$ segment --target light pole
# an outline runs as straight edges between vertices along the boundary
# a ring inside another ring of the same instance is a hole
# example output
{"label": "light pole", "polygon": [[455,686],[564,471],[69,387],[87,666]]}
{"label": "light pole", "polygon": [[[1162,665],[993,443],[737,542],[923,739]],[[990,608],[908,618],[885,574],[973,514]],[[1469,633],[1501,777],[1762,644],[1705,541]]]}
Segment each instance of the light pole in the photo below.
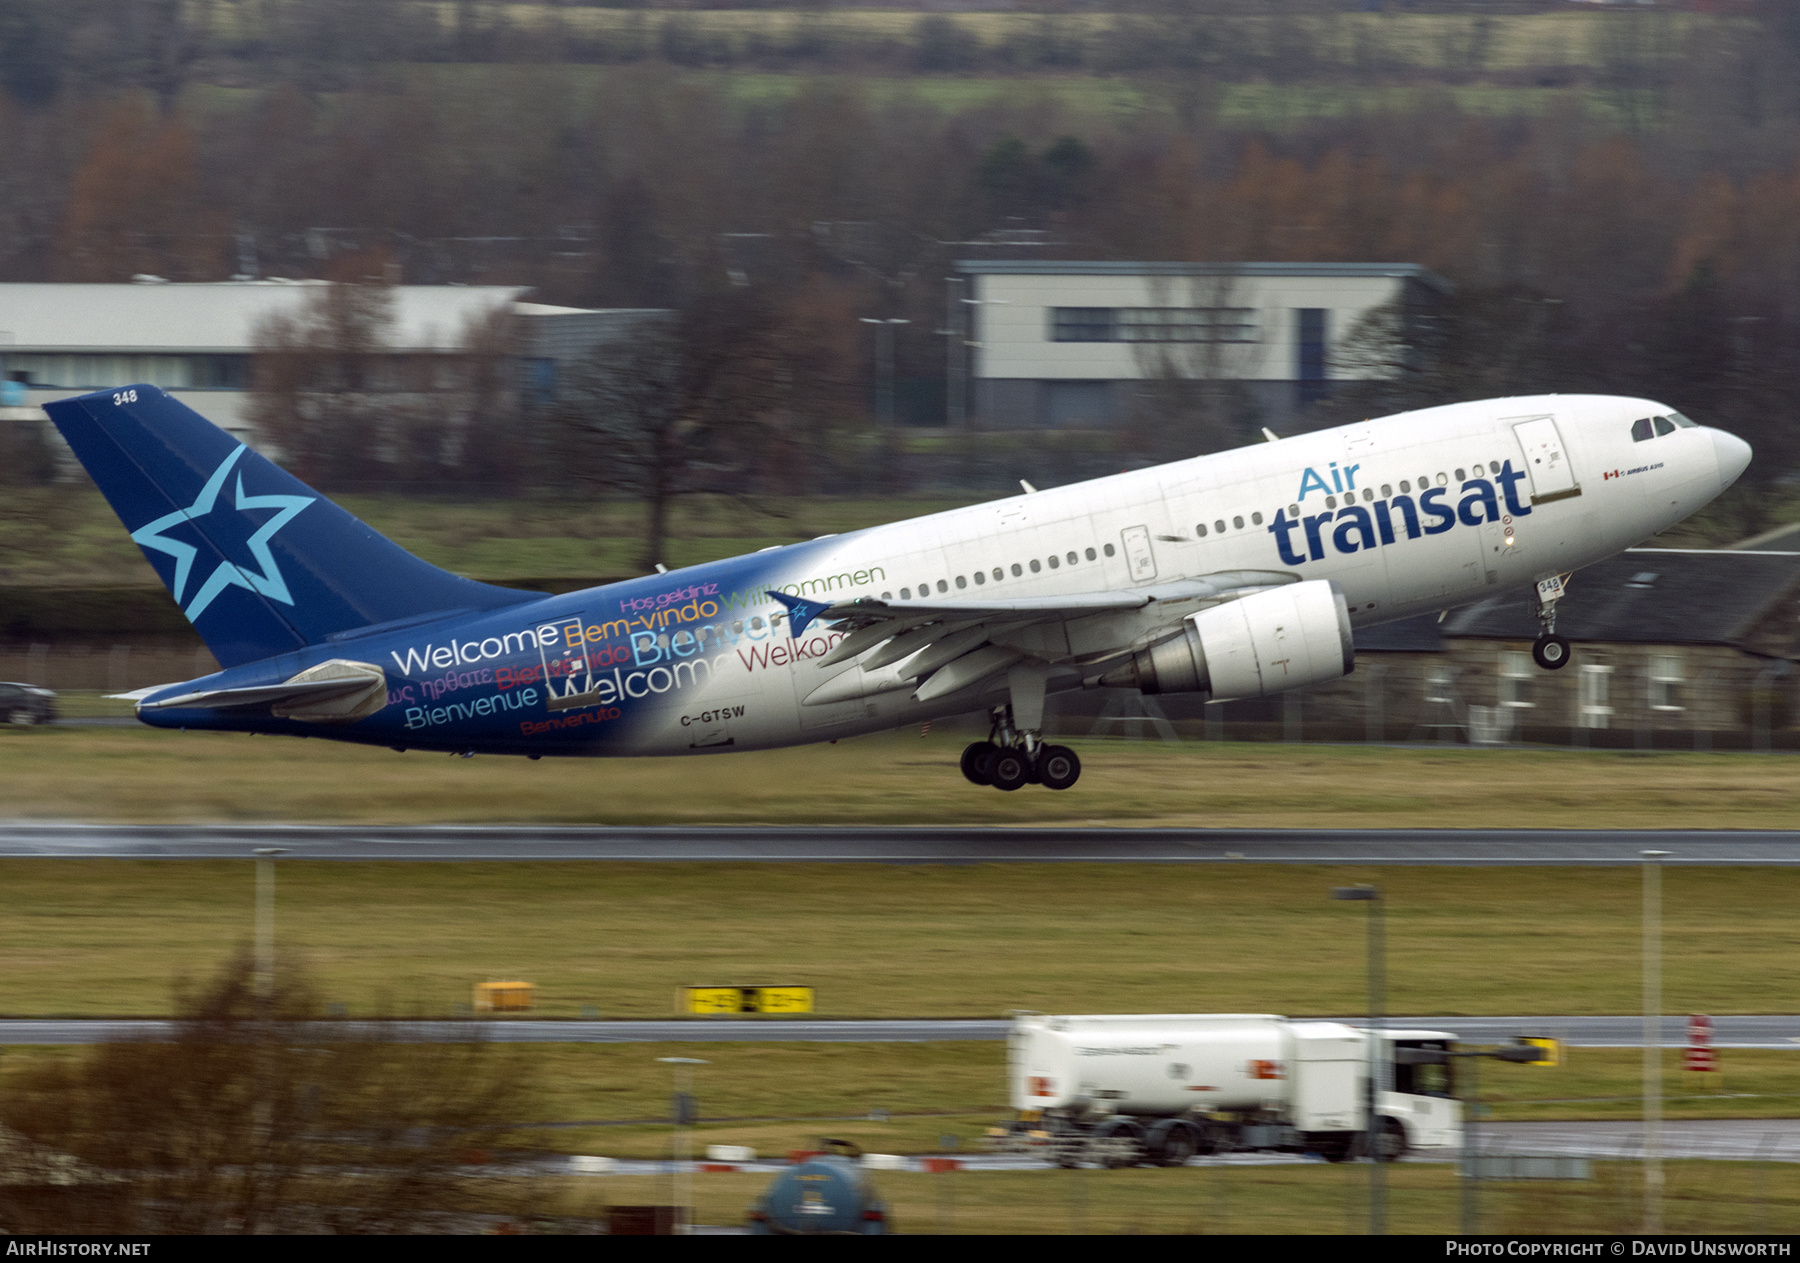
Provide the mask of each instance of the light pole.
{"label": "light pole", "polygon": [[711,1063],[704,1059],[681,1057],[659,1057],[657,1061],[674,1066],[675,1091],[672,1100],[673,1141],[672,1146],[676,1209],[675,1235],[690,1235],[692,1227],[692,1194],[691,1127],[696,1118],[693,1093],[693,1067]]}
{"label": "light pole", "polygon": [[1475,1142],[1479,1095],[1477,1067],[1482,1057],[1518,1064],[1535,1064],[1544,1056],[1542,1049],[1530,1044],[1521,1043],[1497,1048],[1461,1050],[1456,1051],[1406,1047],[1395,1049],[1394,1063],[1410,1065],[1439,1064],[1453,1066],[1457,1060],[1465,1060],[1469,1070],[1466,1089],[1460,1076],[1455,1077],[1452,1088],[1464,1103],[1464,1136],[1462,1148],[1462,1183],[1461,1230],[1463,1235],[1474,1235],[1478,1230],[1477,1182],[1479,1178],[1479,1157]]}
{"label": "light pole", "polygon": [[255,848],[256,864],[256,925],[255,994],[260,1008],[266,1008],[274,996],[275,929],[274,924],[275,858],[286,853],[286,848],[274,847]]}
{"label": "light pole", "polygon": [[286,847],[261,847],[253,849],[256,859],[254,996],[256,1024],[252,1142],[255,1161],[252,1167],[259,1185],[267,1167],[267,1155],[273,1132],[272,1089],[272,1061],[274,982],[274,921],[275,857],[286,853]]}
{"label": "light pole", "polygon": [[1643,1079],[1645,1136],[1643,1234],[1661,1235],[1664,1180],[1661,1130],[1662,1098],[1661,1021],[1662,1011],[1661,952],[1661,860],[1670,854],[1661,850],[1643,850],[1642,855],[1643,945]]}
{"label": "light pole", "polygon": [[1370,1164],[1369,1204],[1369,1231],[1371,1235],[1385,1235],[1385,1171],[1380,1150],[1379,1103],[1387,1081],[1387,1063],[1382,1044],[1384,975],[1384,942],[1382,902],[1378,889],[1365,883],[1354,886],[1334,888],[1332,895],[1337,900],[1368,902],[1367,942],[1368,1014],[1369,1027],[1364,1119],[1364,1149]]}
{"label": "light pole", "polygon": [[876,326],[877,356],[877,387],[876,408],[878,420],[883,427],[891,427],[895,422],[895,326],[911,324],[909,320],[897,318],[878,319],[859,318],[860,322]]}

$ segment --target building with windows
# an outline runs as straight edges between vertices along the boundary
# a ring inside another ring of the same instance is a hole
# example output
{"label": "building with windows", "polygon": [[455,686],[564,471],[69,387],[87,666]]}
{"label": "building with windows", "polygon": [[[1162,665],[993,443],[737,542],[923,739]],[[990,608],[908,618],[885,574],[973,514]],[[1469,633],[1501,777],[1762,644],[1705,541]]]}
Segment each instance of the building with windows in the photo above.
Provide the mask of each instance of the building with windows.
{"label": "building with windows", "polygon": [[1558,630],[1575,642],[1571,664],[1556,672],[1538,668],[1529,652],[1539,626],[1526,596],[1493,597],[1459,609],[1356,630],[1356,670],[1341,680],[1273,697],[1214,703],[1180,693],[1145,699],[1116,690],[1092,690],[1055,698],[1060,732],[1151,735],[1159,721],[1173,738],[1543,744],[1678,750],[1800,748],[1800,551],[1784,551],[1800,538],[1800,527],[1728,550],[1637,549],[1575,572],[1559,609]]}
{"label": "building with windows", "polygon": [[[70,394],[134,383],[160,385],[225,429],[248,436],[247,397],[259,329],[272,317],[299,315],[327,281],[275,281],[171,283],[145,278],[132,284],[0,284],[0,405],[27,409],[34,422],[44,419],[38,405]],[[378,354],[394,360],[465,354],[469,329],[501,310],[517,317],[520,388],[540,401],[554,398],[562,368],[651,313],[633,310],[591,310],[530,303],[522,286],[390,286],[391,318],[382,331]]]}
{"label": "building with windows", "polygon": [[957,263],[950,301],[952,324],[950,420],[994,428],[1090,428],[1117,424],[1152,396],[1151,383],[1175,391],[1228,384],[1248,399],[1265,424],[1280,424],[1333,389],[1333,383],[1379,371],[1348,366],[1339,349],[1373,311],[1391,311],[1401,322],[1412,321],[1450,290],[1449,283],[1417,264],[1221,263],[970,260]]}

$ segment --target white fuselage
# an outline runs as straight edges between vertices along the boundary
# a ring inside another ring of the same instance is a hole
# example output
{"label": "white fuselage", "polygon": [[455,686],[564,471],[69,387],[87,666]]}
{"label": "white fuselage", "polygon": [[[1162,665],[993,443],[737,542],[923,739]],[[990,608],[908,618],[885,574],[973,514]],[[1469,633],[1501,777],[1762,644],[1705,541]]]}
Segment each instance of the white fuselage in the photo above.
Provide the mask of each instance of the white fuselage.
{"label": "white fuselage", "polygon": [[[1672,411],[1649,400],[1605,396],[1539,396],[1467,403],[1421,410],[895,523],[770,553],[769,585],[799,595],[841,600],[864,596],[888,601],[1009,599],[1137,589],[1235,571],[1274,572],[1338,583],[1356,625],[1376,624],[1471,602],[1504,590],[1529,595],[1537,581],[1591,564],[1665,530],[1715,498],[1744,468],[1750,449],[1729,434],[1692,424],[1634,441],[1633,424]],[[671,705],[666,722],[652,724],[625,754],[765,747],[880,730],[908,721],[967,711],[989,699],[966,693],[921,705],[904,690],[822,706],[802,701],[843,666],[818,663],[842,635],[817,626],[796,639],[773,626],[759,643],[708,644],[708,686]],[[673,589],[749,558],[666,575]],[[1066,671],[1057,687],[1080,681]]]}

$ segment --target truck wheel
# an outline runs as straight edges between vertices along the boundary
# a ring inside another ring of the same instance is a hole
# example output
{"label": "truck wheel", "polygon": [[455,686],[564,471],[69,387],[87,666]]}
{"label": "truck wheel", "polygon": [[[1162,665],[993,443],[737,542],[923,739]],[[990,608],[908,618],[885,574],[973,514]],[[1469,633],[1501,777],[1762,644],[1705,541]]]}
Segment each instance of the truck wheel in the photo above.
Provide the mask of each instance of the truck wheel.
{"label": "truck wheel", "polygon": [[1136,1122],[1126,1118],[1114,1117],[1098,1125],[1091,1134],[1090,1149],[1099,1163],[1111,1170],[1137,1166],[1144,1158],[1144,1131]]}
{"label": "truck wheel", "polygon": [[1375,1159],[1381,1162],[1394,1162],[1404,1155],[1408,1147],[1406,1135],[1403,1124],[1391,1117],[1383,1117],[1377,1130],[1375,1146]]}
{"label": "truck wheel", "polygon": [[1200,1150],[1202,1141],[1199,1129],[1190,1121],[1183,1119],[1164,1119],[1153,1125],[1146,1138],[1145,1147],[1150,1160],[1164,1167],[1181,1167]]}
{"label": "truck wheel", "polygon": [[1313,1136],[1312,1151],[1316,1153],[1328,1163],[1341,1163],[1350,1159],[1356,1151],[1358,1137],[1353,1133],[1336,1134],[1324,1133]]}

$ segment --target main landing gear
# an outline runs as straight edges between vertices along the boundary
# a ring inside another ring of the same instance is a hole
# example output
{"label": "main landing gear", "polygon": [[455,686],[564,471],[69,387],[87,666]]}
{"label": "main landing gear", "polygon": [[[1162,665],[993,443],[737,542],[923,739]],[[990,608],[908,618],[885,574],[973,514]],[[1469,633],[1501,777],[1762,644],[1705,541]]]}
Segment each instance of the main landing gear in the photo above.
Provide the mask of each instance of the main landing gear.
{"label": "main landing gear", "polygon": [[1063,746],[1043,744],[1036,731],[1020,732],[1013,727],[1011,706],[995,708],[990,740],[969,744],[961,756],[961,769],[965,778],[976,785],[989,785],[1004,791],[1015,791],[1030,781],[1055,790],[1067,789],[1079,779],[1081,768],[1079,759],[1073,750]]}
{"label": "main landing gear", "polygon": [[1560,575],[1540,582],[1537,586],[1537,617],[1543,630],[1534,643],[1532,651],[1534,660],[1543,670],[1557,670],[1567,665],[1572,655],[1570,641],[1556,633],[1556,607],[1564,592],[1564,584]]}

